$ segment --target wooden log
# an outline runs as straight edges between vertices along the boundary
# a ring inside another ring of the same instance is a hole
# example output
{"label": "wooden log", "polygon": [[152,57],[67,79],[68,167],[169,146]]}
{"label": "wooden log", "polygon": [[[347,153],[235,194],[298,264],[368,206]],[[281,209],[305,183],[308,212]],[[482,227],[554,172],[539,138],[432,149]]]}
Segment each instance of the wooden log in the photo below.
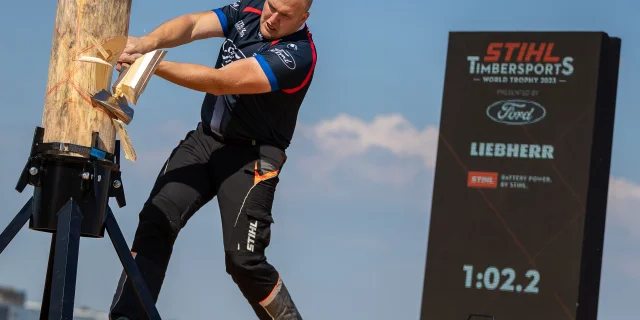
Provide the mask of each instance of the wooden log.
{"label": "wooden log", "polygon": [[[98,132],[100,137],[98,144],[99,149],[114,153],[116,132],[110,115],[90,100],[92,95],[103,89],[109,90],[114,66],[126,43],[129,28],[131,0],[58,0],[48,75],[42,123],[44,130],[44,142],[57,142],[70,143],[88,147],[92,146],[92,132]],[[83,56],[95,57],[108,61],[110,65],[77,60]],[[83,155],[71,153],[64,153],[77,156]]]}

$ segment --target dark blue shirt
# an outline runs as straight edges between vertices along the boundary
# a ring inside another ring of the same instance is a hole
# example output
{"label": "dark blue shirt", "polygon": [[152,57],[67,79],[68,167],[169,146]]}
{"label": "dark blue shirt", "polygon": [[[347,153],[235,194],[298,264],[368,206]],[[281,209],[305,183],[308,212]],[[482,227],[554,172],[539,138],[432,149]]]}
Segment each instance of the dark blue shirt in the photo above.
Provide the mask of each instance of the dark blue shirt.
{"label": "dark blue shirt", "polygon": [[260,31],[260,16],[265,0],[241,0],[214,10],[222,25],[225,39],[220,49],[215,68],[220,68],[236,60],[255,57],[261,66],[271,85],[271,92],[259,94],[225,95],[219,96],[207,93],[203,102],[201,114],[203,124],[213,132],[230,141],[237,140],[251,140],[285,149],[289,146],[296,126],[298,112],[313,78],[316,61],[316,52],[312,37],[306,24],[294,33],[279,39],[264,39]]}

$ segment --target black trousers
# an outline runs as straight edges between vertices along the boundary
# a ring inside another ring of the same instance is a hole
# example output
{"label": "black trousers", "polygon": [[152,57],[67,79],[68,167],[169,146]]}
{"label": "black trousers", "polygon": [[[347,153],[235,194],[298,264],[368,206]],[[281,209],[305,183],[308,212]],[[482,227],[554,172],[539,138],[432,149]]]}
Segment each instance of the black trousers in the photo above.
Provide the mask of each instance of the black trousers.
{"label": "black trousers", "polygon": [[[216,196],[221,213],[226,269],[254,310],[259,319],[272,319],[258,303],[267,299],[279,280],[279,272],[266,260],[265,251],[270,241],[270,226],[274,222],[271,211],[279,173],[286,160],[285,152],[275,147],[223,144],[204,128],[201,122],[195,130],[189,132],[184,139],[172,152],[158,176],[149,197],[139,215],[139,222],[131,250],[138,266],[155,301],[157,301],[177,236],[193,214]],[[123,271],[114,297],[110,314],[111,318],[126,317],[132,320],[147,318],[125,273]]]}

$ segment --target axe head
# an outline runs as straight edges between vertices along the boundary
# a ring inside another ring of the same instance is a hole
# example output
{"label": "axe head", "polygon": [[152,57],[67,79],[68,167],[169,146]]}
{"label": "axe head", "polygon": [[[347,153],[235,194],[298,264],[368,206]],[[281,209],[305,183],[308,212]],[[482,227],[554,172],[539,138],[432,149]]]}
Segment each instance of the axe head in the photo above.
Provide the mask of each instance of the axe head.
{"label": "axe head", "polygon": [[91,96],[92,101],[102,108],[107,112],[123,122],[128,125],[132,121],[134,114],[134,110],[128,105],[127,101],[124,97],[118,98],[115,97],[108,91],[104,89]]}

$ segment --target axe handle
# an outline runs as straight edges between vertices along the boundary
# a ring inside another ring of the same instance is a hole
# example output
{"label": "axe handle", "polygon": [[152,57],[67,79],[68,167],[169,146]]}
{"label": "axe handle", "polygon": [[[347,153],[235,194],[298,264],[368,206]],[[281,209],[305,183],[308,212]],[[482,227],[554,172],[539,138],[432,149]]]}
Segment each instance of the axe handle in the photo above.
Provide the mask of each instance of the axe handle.
{"label": "axe handle", "polygon": [[128,69],[131,65],[131,64],[124,62],[122,63],[121,64],[120,73],[121,73],[126,69]]}
{"label": "axe handle", "polygon": [[126,72],[125,72],[130,66],[130,64],[128,63],[123,62],[121,65],[118,77],[112,85],[112,90],[113,94],[115,94],[117,85],[121,82],[124,77]]}

